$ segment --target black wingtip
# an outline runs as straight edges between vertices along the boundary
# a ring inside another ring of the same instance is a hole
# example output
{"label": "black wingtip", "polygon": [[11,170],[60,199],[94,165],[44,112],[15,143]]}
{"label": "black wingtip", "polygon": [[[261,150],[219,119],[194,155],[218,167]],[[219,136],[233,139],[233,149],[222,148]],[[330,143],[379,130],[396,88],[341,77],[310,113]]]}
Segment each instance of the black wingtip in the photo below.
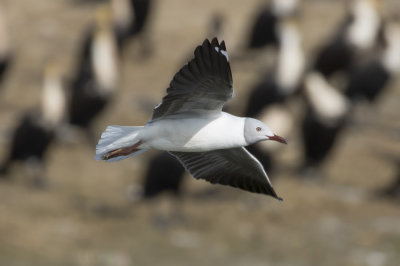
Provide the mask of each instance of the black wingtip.
{"label": "black wingtip", "polygon": [[276,193],[274,189],[271,187],[271,191],[270,189],[269,193],[270,191],[269,195],[278,200],[281,202],[283,202],[283,198],[279,197]]}
{"label": "black wingtip", "polygon": [[202,46],[210,46],[211,44],[209,40],[210,39],[205,39],[202,44]]}
{"label": "black wingtip", "polygon": [[218,47],[219,45],[219,43],[217,37],[214,37],[211,42],[211,45],[214,47]]}
{"label": "black wingtip", "polygon": [[226,51],[226,47],[224,39],[220,44],[220,47],[221,49]]}
{"label": "black wingtip", "polygon": [[215,47],[219,47],[221,50],[225,50],[226,52],[226,48],[225,41],[223,40],[220,42],[219,42],[217,37],[213,37],[215,38],[212,38],[211,42],[207,39],[204,41],[211,44],[211,46]]}
{"label": "black wingtip", "polygon": [[274,190],[272,194],[271,192],[269,195],[278,200],[281,202],[285,201],[282,199],[284,198],[279,197],[275,192]]}
{"label": "black wingtip", "polygon": [[225,41],[223,40],[219,43],[218,39],[219,38],[215,37],[210,41],[209,39],[205,39],[203,42],[202,46],[214,47],[218,47],[220,50],[227,51]]}

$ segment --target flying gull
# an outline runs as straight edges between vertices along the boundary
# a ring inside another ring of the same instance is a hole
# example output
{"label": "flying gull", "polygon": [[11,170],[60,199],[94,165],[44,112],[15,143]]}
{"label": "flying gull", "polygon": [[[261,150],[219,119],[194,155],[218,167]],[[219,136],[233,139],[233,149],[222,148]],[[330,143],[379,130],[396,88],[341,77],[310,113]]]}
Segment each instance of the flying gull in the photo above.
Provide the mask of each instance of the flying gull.
{"label": "flying gull", "polygon": [[283,138],[272,133],[270,129],[260,121],[252,118],[235,116],[221,111],[225,102],[233,97],[232,76],[227,51],[223,40],[220,44],[215,37],[211,42],[206,39],[194,52],[195,57],[176,74],[171,82],[166,95],[160,104],[155,107],[152,118],[145,126],[108,126],[102,135],[96,147],[95,160],[118,161],[143,152],[149,149],[154,149],[166,151],[175,156],[196,179],[204,179],[212,183],[227,185],[252,192],[266,194],[281,200],[277,195],[272,186],[265,171],[259,161],[243,147],[264,140],[271,140],[286,143]]}

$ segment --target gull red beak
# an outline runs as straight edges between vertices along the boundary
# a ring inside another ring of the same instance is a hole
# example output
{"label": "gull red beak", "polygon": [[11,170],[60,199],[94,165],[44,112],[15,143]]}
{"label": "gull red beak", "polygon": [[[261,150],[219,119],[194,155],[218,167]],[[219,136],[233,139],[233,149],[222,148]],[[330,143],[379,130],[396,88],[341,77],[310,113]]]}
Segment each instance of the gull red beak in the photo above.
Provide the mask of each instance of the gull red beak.
{"label": "gull red beak", "polygon": [[284,138],[277,135],[273,135],[275,136],[269,137],[268,136],[269,140],[273,140],[284,144],[287,144],[287,142]]}

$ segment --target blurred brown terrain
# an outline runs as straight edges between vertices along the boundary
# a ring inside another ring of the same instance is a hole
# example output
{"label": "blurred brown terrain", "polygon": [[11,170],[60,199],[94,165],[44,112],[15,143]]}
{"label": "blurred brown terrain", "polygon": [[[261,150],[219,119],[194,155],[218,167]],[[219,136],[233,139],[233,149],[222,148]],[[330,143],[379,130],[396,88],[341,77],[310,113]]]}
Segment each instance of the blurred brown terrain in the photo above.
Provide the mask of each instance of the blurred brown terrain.
{"label": "blurred brown terrain", "polygon": [[[285,201],[280,202],[264,195],[258,195],[232,188],[212,185],[189,177],[185,179],[183,196],[179,200],[163,195],[151,201],[134,203],[130,200],[129,193],[131,186],[142,182],[144,168],[153,151],[114,164],[94,161],[95,148],[80,134],[73,143],[56,142],[49,151],[46,170],[48,183],[44,189],[36,189],[29,186],[22,167],[12,167],[13,180],[0,182],[0,265],[212,265],[340,265],[369,266],[400,265],[400,203],[377,197],[374,192],[389,184],[394,179],[396,164],[388,158],[400,155],[400,79],[396,77],[374,105],[359,104],[351,118],[358,126],[348,126],[324,168],[327,178],[316,182],[298,179],[290,170],[298,165],[301,155],[301,143],[295,134],[277,156],[280,164],[277,170],[269,174],[276,191]],[[221,1],[203,0],[158,0],[154,4],[149,23],[150,38],[154,45],[154,53],[147,59],[138,57],[138,44],[133,40],[123,54],[120,64],[120,82],[115,99],[95,122],[95,131],[98,137],[107,125],[143,125],[150,117],[153,106],[159,103],[173,75],[207,35],[211,16],[217,12],[223,14],[224,22],[222,37],[226,40],[228,52],[233,54],[241,48],[255,10],[262,1],[225,0]],[[47,61],[58,61],[66,75],[73,72],[83,34],[93,18],[96,1],[48,0],[35,1],[21,0],[1,0],[0,4],[6,17],[15,58],[8,75],[1,86],[0,129],[0,159],[5,154],[9,145],[10,133],[22,111],[39,104],[42,84],[42,71]],[[304,0],[301,6],[300,27],[307,58],[311,57],[313,51],[332,31],[344,13],[343,1]],[[232,60],[231,64],[235,91],[235,97],[230,104],[234,114],[240,114],[250,86],[261,71],[259,65]],[[386,9],[400,9],[399,2],[384,1]]]}

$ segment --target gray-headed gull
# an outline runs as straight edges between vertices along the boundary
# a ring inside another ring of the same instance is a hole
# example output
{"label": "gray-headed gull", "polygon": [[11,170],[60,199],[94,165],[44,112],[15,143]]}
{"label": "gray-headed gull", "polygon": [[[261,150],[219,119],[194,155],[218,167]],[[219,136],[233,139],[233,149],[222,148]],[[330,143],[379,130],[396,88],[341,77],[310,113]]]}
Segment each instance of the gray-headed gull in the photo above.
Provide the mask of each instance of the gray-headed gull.
{"label": "gray-headed gull", "polygon": [[211,42],[206,39],[194,52],[195,57],[175,75],[161,103],[154,108],[152,119],[144,126],[133,127],[119,126],[109,126],[103,133],[96,147],[96,160],[117,161],[143,152],[149,149],[154,149],[167,151],[176,157],[193,176],[197,179],[201,178],[213,183],[228,185],[252,192],[266,194],[281,200],[274,190],[260,162],[243,147],[264,140],[273,140],[283,143],[287,143],[283,138],[272,133],[270,129],[261,121],[251,118],[234,116],[222,111],[223,104],[233,96],[232,77],[228,56],[224,41],[220,43],[215,37]]}

